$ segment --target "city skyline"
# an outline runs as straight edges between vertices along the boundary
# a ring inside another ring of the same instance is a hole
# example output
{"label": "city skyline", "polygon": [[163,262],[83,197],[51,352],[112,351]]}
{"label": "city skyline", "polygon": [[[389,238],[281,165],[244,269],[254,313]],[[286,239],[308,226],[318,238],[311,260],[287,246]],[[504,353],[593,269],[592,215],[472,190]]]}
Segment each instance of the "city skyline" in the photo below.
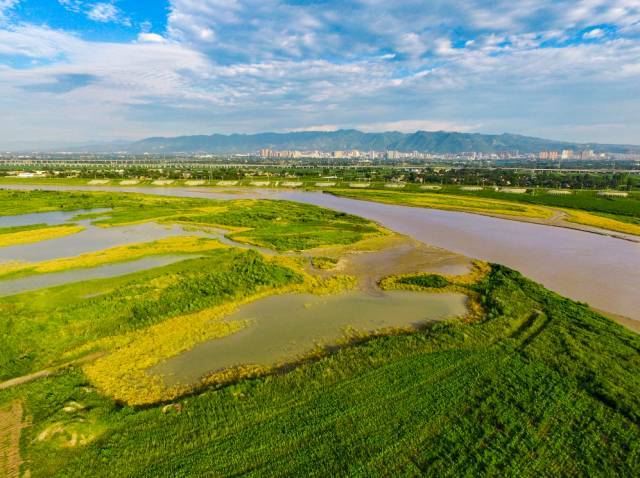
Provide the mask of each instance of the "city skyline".
{"label": "city skyline", "polygon": [[238,132],[328,130],[356,128],[366,131],[447,130],[490,133],[508,132],[569,141],[634,144],[640,143],[640,62],[640,2],[635,0],[519,1],[395,2],[392,8],[381,1],[321,2],[186,0],[160,1],[0,0],[0,150],[27,143],[77,144],[90,141],[133,140],[146,137]]}

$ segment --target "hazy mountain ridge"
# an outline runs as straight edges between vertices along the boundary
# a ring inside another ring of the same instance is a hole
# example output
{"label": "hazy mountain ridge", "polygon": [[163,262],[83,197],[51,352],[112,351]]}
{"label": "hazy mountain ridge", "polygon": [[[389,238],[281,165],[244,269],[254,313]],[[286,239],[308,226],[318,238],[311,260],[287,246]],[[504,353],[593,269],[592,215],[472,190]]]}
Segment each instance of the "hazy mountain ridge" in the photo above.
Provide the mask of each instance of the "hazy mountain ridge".
{"label": "hazy mountain ridge", "polygon": [[545,150],[554,150],[571,149],[575,150],[592,149],[597,152],[636,153],[640,152],[640,146],[573,143],[512,134],[493,135],[476,133],[464,133],[440,131],[436,132],[419,131],[415,133],[385,132],[377,133],[366,133],[356,130],[340,130],[329,132],[312,131],[306,132],[243,134],[224,135],[220,134],[171,137],[152,137],[131,144],[126,150],[133,153],[194,153],[198,152],[219,153],[248,153],[257,151],[262,148],[268,148],[276,150],[313,150],[328,151],[357,149],[365,151],[372,150],[393,150],[405,152],[416,151],[435,153],[457,153],[473,151],[487,153],[496,153],[510,151],[518,151],[524,153],[533,153]]}

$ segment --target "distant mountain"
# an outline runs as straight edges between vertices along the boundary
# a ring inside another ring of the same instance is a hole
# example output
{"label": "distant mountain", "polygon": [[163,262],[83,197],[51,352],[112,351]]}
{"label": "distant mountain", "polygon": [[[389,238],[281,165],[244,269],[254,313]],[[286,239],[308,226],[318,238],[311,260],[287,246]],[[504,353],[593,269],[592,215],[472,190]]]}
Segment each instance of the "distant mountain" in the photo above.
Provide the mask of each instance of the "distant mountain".
{"label": "distant mountain", "polygon": [[148,138],[131,144],[125,149],[132,153],[246,153],[255,152],[263,148],[278,150],[311,150],[328,151],[357,149],[362,151],[375,150],[394,150],[404,152],[417,151],[435,153],[449,153],[474,152],[493,153],[515,151],[526,153],[533,153],[545,150],[554,150],[571,149],[575,150],[592,149],[597,152],[640,153],[640,146],[591,144],[579,144],[511,134],[492,135],[472,133],[446,132],[442,131],[434,132],[421,131],[407,134],[398,132],[366,133],[356,130],[339,130],[331,132],[308,132],[212,135]]}

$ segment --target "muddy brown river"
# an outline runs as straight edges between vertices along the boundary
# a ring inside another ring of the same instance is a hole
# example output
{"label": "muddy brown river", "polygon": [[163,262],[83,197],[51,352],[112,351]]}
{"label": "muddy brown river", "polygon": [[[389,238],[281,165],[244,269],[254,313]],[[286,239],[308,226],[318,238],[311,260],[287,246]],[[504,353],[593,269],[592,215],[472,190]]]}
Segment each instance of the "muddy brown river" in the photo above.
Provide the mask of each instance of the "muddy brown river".
{"label": "muddy brown river", "polygon": [[604,235],[557,227],[522,222],[466,213],[383,204],[337,197],[316,192],[252,189],[233,194],[218,192],[211,189],[183,188],[161,188],[71,187],[43,186],[2,186],[8,189],[32,189],[125,191],[174,196],[225,199],[246,197],[290,200],[321,206],[371,219],[395,231],[411,236],[420,241],[468,256],[506,265],[543,284],[550,289],[573,299],[585,302],[599,309],[640,320],[640,244]]}

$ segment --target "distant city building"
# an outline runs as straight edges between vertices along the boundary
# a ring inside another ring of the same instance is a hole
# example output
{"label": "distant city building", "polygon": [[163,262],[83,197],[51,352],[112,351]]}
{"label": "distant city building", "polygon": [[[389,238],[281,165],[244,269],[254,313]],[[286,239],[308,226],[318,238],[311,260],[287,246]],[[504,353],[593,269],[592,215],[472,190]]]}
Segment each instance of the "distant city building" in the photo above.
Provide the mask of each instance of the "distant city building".
{"label": "distant city building", "polygon": [[592,159],[596,156],[595,155],[593,150],[585,150],[581,152],[581,159],[584,160]]}
{"label": "distant city building", "polygon": [[574,152],[573,150],[565,149],[567,150],[563,150],[561,154],[561,159],[565,160],[574,158]]}
{"label": "distant city building", "polygon": [[556,151],[543,151],[539,153],[539,159],[542,160],[557,160],[559,155],[560,154]]}

